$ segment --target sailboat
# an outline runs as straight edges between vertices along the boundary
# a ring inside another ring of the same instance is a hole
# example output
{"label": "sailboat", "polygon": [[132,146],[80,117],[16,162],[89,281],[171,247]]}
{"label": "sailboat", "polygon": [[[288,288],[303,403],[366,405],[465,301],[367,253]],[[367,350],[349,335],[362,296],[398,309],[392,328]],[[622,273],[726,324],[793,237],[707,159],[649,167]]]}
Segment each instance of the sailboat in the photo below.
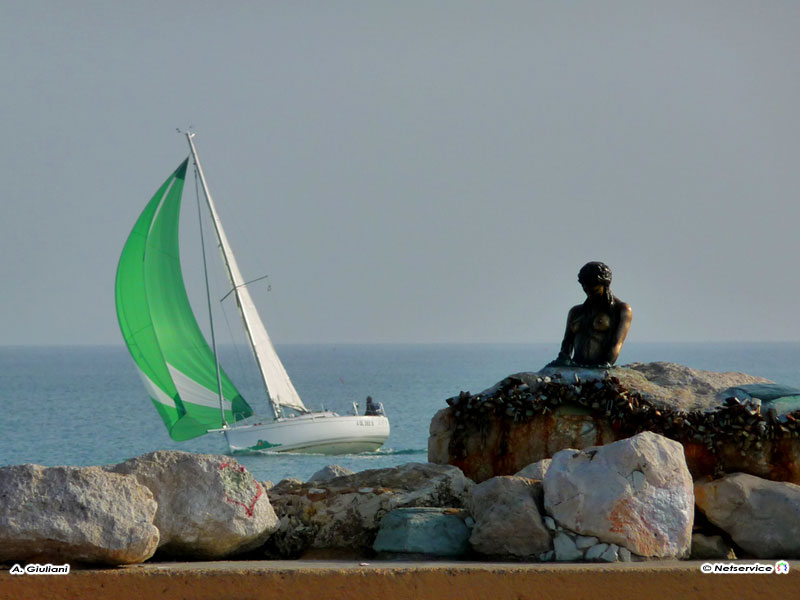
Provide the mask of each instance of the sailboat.
{"label": "sailboat", "polygon": [[[305,406],[277,354],[249,292],[221,223],[199,160],[192,133],[186,132],[190,154],[160,187],[139,216],[123,248],[117,269],[115,292],[118,319],[123,337],[155,408],[165,424],[172,439],[182,441],[211,433],[223,433],[231,451],[261,451],[339,454],[375,451],[384,444],[390,433],[390,425],[381,405],[360,414],[354,401],[352,415],[342,415],[328,410],[312,411]],[[190,157],[201,185],[225,268],[257,367],[263,381],[271,416],[259,417],[240,393],[219,363],[213,324],[210,296],[206,285],[211,331],[211,346],[203,335],[190,305],[181,270],[178,234],[182,192]]]}

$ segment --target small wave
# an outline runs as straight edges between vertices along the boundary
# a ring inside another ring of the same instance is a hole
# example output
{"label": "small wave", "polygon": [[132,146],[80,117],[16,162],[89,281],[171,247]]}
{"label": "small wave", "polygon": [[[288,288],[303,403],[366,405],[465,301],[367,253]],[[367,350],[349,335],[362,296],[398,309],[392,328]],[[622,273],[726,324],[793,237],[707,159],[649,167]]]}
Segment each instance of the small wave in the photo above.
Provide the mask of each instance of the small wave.
{"label": "small wave", "polygon": [[398,450],[390,449],[380,449],[372,453],[366,453],[372,455],[408,455],[427,454],[427,449],[402,449]]}
{"label": "small wave", "polygon": [[288,454],[286,453],[280,453],[273,451],[268,450],[248,449],[237,450],[230,450],[225,454],[232,456],[278,456],[281,454]]}

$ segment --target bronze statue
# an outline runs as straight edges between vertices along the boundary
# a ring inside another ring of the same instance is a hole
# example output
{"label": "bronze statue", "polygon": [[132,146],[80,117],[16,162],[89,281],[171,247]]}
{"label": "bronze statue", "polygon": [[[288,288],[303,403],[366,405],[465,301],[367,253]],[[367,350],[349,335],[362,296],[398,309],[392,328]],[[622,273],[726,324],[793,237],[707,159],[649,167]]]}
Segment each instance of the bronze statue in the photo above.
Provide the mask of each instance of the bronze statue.
{"label": "bronze statue", "polygon": [[587,296],[585,303],[573,307],[568,314],[565,334],[558,357],[547,366],[574,366],[598,368],[609,368],[616,362],[632,321],[632,310],[630,306],[612,294],[610,288],[612,276],[610,268],[602,262],[590,262],[582,267],[578,275],[578,280]]}

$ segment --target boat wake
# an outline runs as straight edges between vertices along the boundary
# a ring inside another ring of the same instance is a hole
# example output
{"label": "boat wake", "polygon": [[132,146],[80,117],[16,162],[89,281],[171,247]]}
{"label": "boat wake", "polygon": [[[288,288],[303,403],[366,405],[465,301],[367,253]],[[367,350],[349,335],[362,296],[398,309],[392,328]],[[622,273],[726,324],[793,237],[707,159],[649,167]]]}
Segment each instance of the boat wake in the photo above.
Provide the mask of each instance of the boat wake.
{"label": "boat wake", "polygon": [[371,455],[379,456],[398,455],[408,455],[427,454],[428,450],[426,449],[403,449],[397,450],[386,448],[382,448],[376,451],[364,454]]}
{"label": "boat wake", "polygon": [[[414,455],[427,454],[427,449],[404,449],[396,450],[389,448],[382,448],[375,451],[349,454],[335,455],[338,456],[355,458],[360,457],[368,458],[371,457],[380,457],[402,455]],[[229,455],[244,456],[242,455],[283,457],[290,456],[332,456],[320,453],[298,452],[279,452],[274,450],[264,449],[246,449],[242,450],[235,450],[228,453]]]}

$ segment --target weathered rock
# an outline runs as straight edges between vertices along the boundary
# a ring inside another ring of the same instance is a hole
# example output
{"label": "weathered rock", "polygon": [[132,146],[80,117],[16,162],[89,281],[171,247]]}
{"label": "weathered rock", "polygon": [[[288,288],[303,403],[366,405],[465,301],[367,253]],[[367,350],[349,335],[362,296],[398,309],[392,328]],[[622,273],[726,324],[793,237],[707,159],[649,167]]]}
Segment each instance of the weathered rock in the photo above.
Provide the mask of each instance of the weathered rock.
{"label": "weathered rock", "polygon": [[698,560],[703,559],[722,559],[733,560],[737,558],[733,548],[723,540],[722,536],[717,535],[709,536],[695,532],[692,536],[691,556],[689,558]]}
{"label": "weathered rock", "polygon": [[692,482],[680,444],[657,434],[645,432],[626,440],[582,451],[564,450],[555,455],[543,482],[545,493],[545,508],[561,526],[581,534],[595,536],[605,542],[621,545],[643,557],[687,557],[690,547],[694,505]]}
{"label": "weathered rock", "polygon": [[355,474],[352,470],[342,466],[334,464],[331,464],[317,471],[309,478],[308,482],[317,481],[328,481],[337,477]]}
{"label": "weathered rock", "polygon": [[143,562],[153,555],[159,543],[159,533],[153,522],[157,507],[152,493],[133,478],[105,472],[100,467],[48,467],[27,464],[0,468],[0,562],[10,561],[69,562],[95,563],[113,565]]}
{"label": "weathered rock", "polygon": [[161,535],[159,553],[166,556],[196,558],[219,558],[247,551],[261,546],[278,527],[278,520],[262,487],[245,468],[228,456],[194,454],[174,451],[157,451],[108,467],[109,471],[133,476],[143,485],[151,490],[158,504],[155,521]]}
{"label": "weathered rock", "polygon": [[[477,483],[497,475],[510,475],[565,448],[581,449],[605,444],[646,431],[653,431],[680,442],[684,447],[687,463],[694,477],[741,471],[774,480],[800,483],[800,411],[797,400],[778,407],[784,414],[773,414],[777,404],[746,398],[742,386],[769,383],[765,379],[738,373],[719,373],[697,370],[670,363],[637,363],[608,370],[560,368],[512,375],[476,396],[465,393],[446,401],[451,406],[438,412],[431,421],[428,454],[430,462],[456,465]],[[781,386],[761,385],[774,390]]]}
{"label": "weathered rock", "polygon": [[596,561],[601,560],[601,556],[605,554],[609,547],[609,544],[605,543],[598,543],[587,550],[585,554],[585,559],[588,561]]}
{"label": "weathered rock", "polygon": [[758,558],[800,558],[800,486],[789,483],[774,482],[741,473],[727,476],[715,481],[699,482],[695,485],[695,495],[698,508],[710,521],[729,535],[736,544],[749,554]]}
{"label": "weathered rock", "polygon": [[551,462],[551,458],[546,458],[527,466],[514,475],[518,477],[523,477],[536,480],[543,480],[544,477]]}
{"label": "weathered rock", "polygon": [[575,544],[578,549],[583,551],[595,545],[599,542],[598,538],[593,536],[577,536],[575,540]]}
{"label": "weathered rock", "polygon": [[555,553],[555,560],[563,562],[567,562],[579,560],[583,558],[583,551],[578,549],[573,538],[563,532],[560,532],[554,537],[553,542]]}
{"label": "weathered rock", "polygon": [[618,559],[618,553],[620,547],[615,544],[610,544],[608,548],[599,556],[599,561],[606,562],[616,562]]}
{"label": "weathered rock", "polygon": [[373,547],[376,552],[399,554],[417,554],[440,557],[456,557],[464,555],[469,549],[470,530],[465,523],[466,512],[462,510],[443,508],[422,507],[420,508],[402,508],[393,510],[383,516]]}
{"label": "weathered rock", "polygon": [[297,480],[283,480],[269,491],[270,499],[280,519],[280,528],[269,541],[266,550],[269,556],[296,557],[311,549],[338,549],[362,552],[371,551],[382,516],[397,508],[414,507],[465,508],[472,482],[457,468],[444,465],[410,463],[395,468],[368,470],[330,480],[303,483]]}
{"label": "weathered rock", "polygon": [[554,520],[549,516],[544,516],[543,519],[545,526],[548,530],[548,531],[555,532],[557,528],[557,527]]}
{"label": "weathered rock", "polygon": [[529,558],[538,556],[552,548],[551,536],[542,519],[538,498],[542,496],[541,483],[526,478],[505,476],[492,478],[472,488],[470,499],[470,511],[476,521],[470,539],[473,549],[482,554],[497,557]]}
{"label": "weathered rock", "polygon": [[619,377],[621,385],[628,389],[637,391],[649,402],[660,409],[688,412],[709,410],[719,406],[721,401],[725,399],[718,396],[720,392],[729,388],[756,383],[769,383],[769,379],[736,372],[718,372],[693,369],[679,364],[664,362],[641,363],[637,362],[613,370],[615,376]]}
{"label": "weathered rock", "polygon": [[475,482],[481,482],[498,475],[513,475],[528,465],[553,456],[558,451],[567,448],[582,448],[609,443],[617,439],[612,429],[605,421],[592,417],[589,411],[579,406],[564,405],[525,421],[516,420],[506,415],[479,417],[483,420],[465,424],[460,423],[460,417],[450,408],[438,411],[431,422],[428,444],[428,459],[431,463],[452,464],[458,467]]}

